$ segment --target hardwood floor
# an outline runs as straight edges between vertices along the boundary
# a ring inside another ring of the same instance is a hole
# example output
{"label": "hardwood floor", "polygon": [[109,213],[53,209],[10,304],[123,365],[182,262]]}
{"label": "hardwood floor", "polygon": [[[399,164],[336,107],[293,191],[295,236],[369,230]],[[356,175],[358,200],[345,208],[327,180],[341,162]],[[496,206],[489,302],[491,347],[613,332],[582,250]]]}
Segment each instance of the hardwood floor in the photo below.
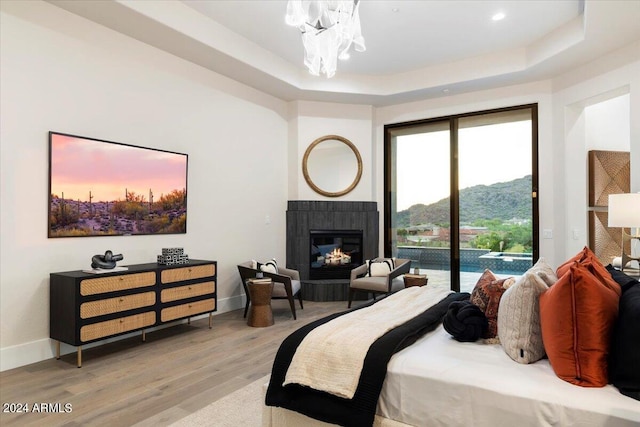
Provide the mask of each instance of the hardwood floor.
{"label": "hardwood floor", "polygon": [[[87,425],[130,426],[156,426],[169,424],[270,373],[273,359],[281,341],[294,330],[311,321],[335,312],[346,310],[346,301],[320,302],[304,301],[305,310],[300,310],[296,300],[298,320],[294,321],[285,299],[272,302],[275,325],[267,328],[253,328],[246,325],[242,309],[214,316],[212,329],[208,329],[208,319],[201,319],[146,334],[146,342],[142,343],[139,337],[130,338],[83,351],[83,367],[77,369],[75,353],[66,355],[59,360],[52,359],[0,373],[0,393],[3,407],[9,403],[26,403],[32,412],[34,404],[59,404],[60,413],[46,413],[0,414],[0,422],[3,426],[18,425],[76,426]],[[71,404],[71,411],[64,413],[65,404]]]}

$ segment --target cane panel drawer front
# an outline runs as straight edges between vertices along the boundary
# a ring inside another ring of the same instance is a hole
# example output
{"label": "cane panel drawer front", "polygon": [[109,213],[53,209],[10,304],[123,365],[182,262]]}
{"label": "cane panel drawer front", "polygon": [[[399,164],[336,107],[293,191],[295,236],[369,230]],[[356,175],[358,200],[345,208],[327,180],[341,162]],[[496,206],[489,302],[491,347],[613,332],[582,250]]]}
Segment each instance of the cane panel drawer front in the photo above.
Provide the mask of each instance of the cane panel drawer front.
{"label": "cane panel drawer front", "polygon": [[215,282],[212,281],[200,283],[164,289],[161,292],[161,302],[164,303],[195,297],[211,294],[215,293]]}
{"label": "cane panel drawer front", "polygon": [[127,270],[96,275],[79,271],[56,273],[50,274],[50,338],[79,347],[86,343],[159,325],[166,322],[213,312],[216,308],[216,261],[190,260],[189,265],[167,266],[154,263],[130,265]]}
{"label": "cane panel drawer front", "polygon": [[215,264],[210,264],[208,265],[183,267],[169,269],[161,271],[161,282],[165,284],[209,277],[215,276]]}
{"label": "cane panel drawer front", "polygon": [[125,295],[117,297],[104,299],[82,303],[80,307],[80,317],[83,319],[105,315],[154,305],[156,301],[156,293],[152,291],[137,294]]}
{"label": "cane panel drawer front", "polygon": [[207,312],[215,311],[215,299],[211,299],[203,300],[185,304],[178,305],[162,309],[161,312],[161,321],[166,322],[177,319],[192,316]]}
{"label": "cane panel drawer front", "polygon": [[153,326],[156,322],[156,315],[155,311],[152,311],[143,313],[91,324],[81,327],[80,332],[80,338],[82,342],[87,342],[143,328]]}
{"label": "cane panel drawer front", "polygon": [[156,284],[156,273],[152,271],[149,272],[125,275],[122,275],[82,280],[80,284],[80,295],[85,296],[130,289],[152,286]]}

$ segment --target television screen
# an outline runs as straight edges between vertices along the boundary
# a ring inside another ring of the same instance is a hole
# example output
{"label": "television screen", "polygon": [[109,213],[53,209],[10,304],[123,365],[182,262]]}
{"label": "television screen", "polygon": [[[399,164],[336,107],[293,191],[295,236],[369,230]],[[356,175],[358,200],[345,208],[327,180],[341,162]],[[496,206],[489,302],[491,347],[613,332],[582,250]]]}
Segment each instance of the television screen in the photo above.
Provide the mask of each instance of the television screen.
{"label": "television screen", "polygon": [[53,132],[49,132],[49,204],[48,237],[57,237],[168,234],[186,233],[187,205],[187,175],[188,155],[184,154]]}

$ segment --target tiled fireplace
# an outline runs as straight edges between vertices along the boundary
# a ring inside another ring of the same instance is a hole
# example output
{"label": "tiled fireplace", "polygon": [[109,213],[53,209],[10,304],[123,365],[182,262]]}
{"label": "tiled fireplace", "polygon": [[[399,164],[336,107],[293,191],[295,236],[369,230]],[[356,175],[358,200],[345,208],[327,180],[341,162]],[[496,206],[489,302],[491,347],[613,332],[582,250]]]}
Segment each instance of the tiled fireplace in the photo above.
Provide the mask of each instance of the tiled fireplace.
{"label": "tiled fireplace", "polygon": [[[379,215],[376,202],[330,201],[289,201],[287,213],[287,246],[286,251],[287,267],[300,271],[304,299],[318,301],[347,300],[350,270],[361,264],[367,259],[375,258],[378,254],[379,230]],[[339,246],[343,254],[330,255]]]}

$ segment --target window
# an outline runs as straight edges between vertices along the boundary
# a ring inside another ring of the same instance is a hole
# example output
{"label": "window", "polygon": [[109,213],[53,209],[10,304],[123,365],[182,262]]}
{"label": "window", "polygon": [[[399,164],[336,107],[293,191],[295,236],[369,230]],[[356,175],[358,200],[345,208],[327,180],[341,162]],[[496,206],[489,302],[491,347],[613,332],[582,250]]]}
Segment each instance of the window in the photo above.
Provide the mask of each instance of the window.
{"label": "window", "polygon": [[412,259],[412,265],[428,275],[430,285],[449,285],[453,290],[471,291],[481,273],[487,268],[500,276],[519,276],[530,267],[537,256],[537,105],[516,107],[385,126],[385,255]]}

